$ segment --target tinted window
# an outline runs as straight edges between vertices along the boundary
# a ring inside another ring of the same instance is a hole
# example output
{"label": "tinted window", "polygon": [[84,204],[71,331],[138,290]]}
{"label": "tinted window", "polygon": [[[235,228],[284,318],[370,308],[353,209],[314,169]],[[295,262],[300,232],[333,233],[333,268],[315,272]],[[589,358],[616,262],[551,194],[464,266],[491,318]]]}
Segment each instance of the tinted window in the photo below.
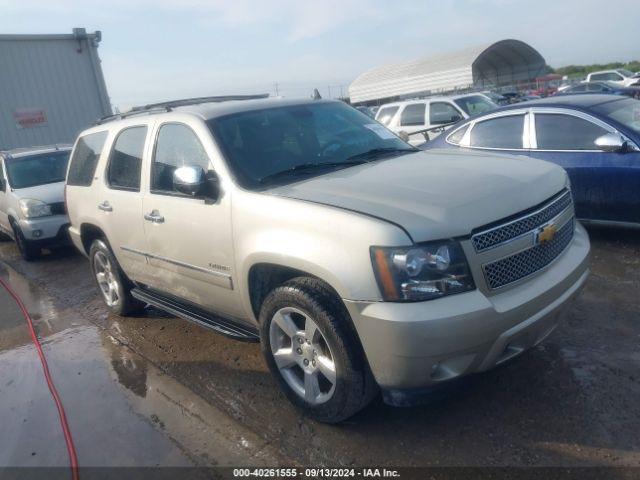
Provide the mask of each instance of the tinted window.
{"label": "tinted window", "polygon": [[119,134],[114,144],[110,157],[107,177],[109,184],[112,188],[139,191],[140,187],[141,170],[142,158],[147,131],[147,127],[132,127],[124,130]]}
{"label": "tinted window", "polygon": [[229,166],[238,182],[247,188],[258,188],[262,186],[289,183],[350,166],[351,162],[362,162],[394,158],[402,154],[415,151],[393,133],[380,124],[368,118],[342,102],[317,102],[236,113],[208,120],[218,144],[222,147]]}
{"label": "tinted window", "polygon": [[448,141],[456,145],[459,145],[470,125],[466,125],[453,133],[447,138]]}
{"label": "tinted window", "polygon": [[400,125],[405,126],[421,126],[425,124],[425,109],[426,107],[424,103],[419,103],[413,104],[406,105],[402,112],[401,116]]}
{"label": "tinted window", "polygon": [[579,85],[569,88],[568,91],[573,92],[584,92],[587,90],[587,86],[583,84],[584,85]]}
{"label": "tinted window", "polygon": [[513,149],[519,149],[523,147],[523,141],[524,115],[513,115],[511,116],[500,117],[476,123],[470,133],[470,146],[475,147]]}
{"label": "tinted window", "polygon": [[15,158],[10,158],[5,161],[9,183],[13,189],[18,189],[53,183],[63,182],[65,179],[69,156],[69,152],[55,152],[57,153],[43,154],[26,157]]}
{"label": "tinted window", "polygon": [[209,159],[202,145],[194,132],[184,124],[165,124],[160,128],[157,139],[152,170],[151,190],[169,192],[173,191],[173,174],[176,169],[183,166],[200,166],[205,172],[211,169]]}
{"label": "tinted window", "polygon": [[592,122],[573,116],[560,114],[535,114],[537,148],[547,150],[595,150],[595,139],[609,132],[603,128],[592,123]]}
{"label": "tinted window", "polygon": [[484,96],[482,95],[472,95],[456,99],[454,102],[470,116],[482,113],[496,109],[498,105]]}
{"label": "tinted window", "polygon": [[609,74],[603,73],[599,74],[593,74],[589,77],[591,81],[592,80],[608,80],[609,78]]}
{"label": "tinted window", "polygon": [[452,104],[444,102],[432,102],[429,106],[429,119],[431,125],[435,125],[451,123],[462,118],[460,113]]}
{"label": "tinted window", "polygon": [[395,106],[391,107],[381,108],[376,118],[379,122],[387,126],[391,121],[393,117],[399,109],[399,106]]}
{"label": "tinted window", "polygon": [[80,137],[76,145],[68,172],[67,181],[67,185],[74,186],[90,186],[94,177],[97,164],[105,142],[107,137],[107,131],[90,134]]}

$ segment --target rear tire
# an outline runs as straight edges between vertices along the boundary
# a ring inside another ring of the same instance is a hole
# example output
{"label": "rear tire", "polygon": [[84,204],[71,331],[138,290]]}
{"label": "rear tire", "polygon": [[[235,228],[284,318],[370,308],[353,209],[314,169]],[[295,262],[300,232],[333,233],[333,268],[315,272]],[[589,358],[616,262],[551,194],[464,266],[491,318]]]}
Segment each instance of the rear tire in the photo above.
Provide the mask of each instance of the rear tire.
{"label": "rear tire", "polygon": [[290,401],[308,416],[322,422],[337,423],[350,417],[368,405],[375,396],[378,389],[369,368],[360,343],[347,312],[340,299],[320,280],[304,277],[298,277],[273,290],[265,299],[260,312],[260,330],[262,350],[271,372]]}
{"label": "rear tire", "polygon": [[114,313],[120,316],[125,316],[140,312],[144,309],[145,305],[144,303],[136,299],[131,295],[132,283],[123,272],[111,250],[105,241],[101,239],[93,240],[89,254],[91,269],[103,299],[108,308]]}
{"label": "rear tire", "polygon": [[12,222],[11,225],[13,229],[16,243],[19,251],[22,257],[26,261],[33,261],[41,256],[41,248],[33,244],[33,242],[27,240],[24,236],[19,226],[14,222]]}

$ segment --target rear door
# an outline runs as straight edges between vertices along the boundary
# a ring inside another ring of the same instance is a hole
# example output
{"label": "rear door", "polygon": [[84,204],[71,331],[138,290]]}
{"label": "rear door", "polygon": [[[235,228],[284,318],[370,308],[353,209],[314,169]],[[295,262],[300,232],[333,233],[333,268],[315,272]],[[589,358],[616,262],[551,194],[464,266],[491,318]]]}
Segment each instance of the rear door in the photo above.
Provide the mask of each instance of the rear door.
{"label": "rear door", "polygon": [[532,157],[553,162],[563,167],[568,173],[571,180],[574,199],[578,218],[606,221],[640,222],[640,207],[637,193],[640,182],[640,171],[638,167],[640,156],[637,152],[622,153],[604,152],[596,148],[595,140],[606,133],[615,132],[614,128],[599,120],[585,113],[563,109],[540,109],[534,109],[532,124],[532,147],[530,153]]}
{"label": "rear door", "polygon": [[131,279],[145,283],[149,280],[150,274],[145,254],[147,249],[143,226],[142,211],[141,174],[143,159],[147,154],[147,146],[151,128],[145,124],[127,126],[116,133],[111,145],[98,196],[97,210],[100,217],[100,223],[121,266]]}
{"label": "rear door", "polygon": [[529,142],[528,137],[528,116],[526,110],[515,110],[494,115],[475,121],[470,128],[464,135],[460,141],[459,145],[476,149],[500,151],[505,153],[520,154],[526,154]]}
{"label": "rear door", "polygon": [[149,175],[150,181],[149,191],[145,194],[141,218],[146,216],[144,226],[149,252],[149,261],[155,272],[151,285],[162,292],[170,294],[209,310],[232,316],[242,316],[243,312],[232,280],[233,252],[231,225],[231,197],[223,191],[214,203],[179,193],[173,187],[173,172],[181,166],[197,166],[208,172],[214,169],[211,159],[215,151],[210,133],[204,126],[190,120],[182,122],[167,122],[158,124],[155,135],[155,142]]}

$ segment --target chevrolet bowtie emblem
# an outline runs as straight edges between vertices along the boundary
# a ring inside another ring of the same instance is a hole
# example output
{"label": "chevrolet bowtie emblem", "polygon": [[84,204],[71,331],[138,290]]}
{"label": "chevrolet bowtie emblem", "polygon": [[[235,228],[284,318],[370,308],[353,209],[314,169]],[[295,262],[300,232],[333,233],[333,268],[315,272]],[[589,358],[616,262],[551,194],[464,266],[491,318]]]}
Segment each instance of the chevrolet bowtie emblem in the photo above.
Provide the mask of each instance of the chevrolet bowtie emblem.
{"label": "chevrolet bowtie emblem", "polygon": [[547,225],[543,227],[538,231],[537,238],[537,243],[546,243],[552,240],[555,236],[557,232],[557,226],[553,223]]}

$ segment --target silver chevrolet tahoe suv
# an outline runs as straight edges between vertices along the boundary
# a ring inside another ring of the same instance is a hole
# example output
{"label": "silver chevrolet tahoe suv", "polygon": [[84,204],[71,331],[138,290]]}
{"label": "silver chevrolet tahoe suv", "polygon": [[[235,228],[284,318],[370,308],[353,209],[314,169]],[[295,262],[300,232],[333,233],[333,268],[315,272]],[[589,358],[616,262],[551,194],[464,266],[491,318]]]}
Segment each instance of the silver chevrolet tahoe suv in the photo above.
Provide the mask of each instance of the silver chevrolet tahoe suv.
{"label": "silver chevrolet tahoe suv", "polygon": [[216,97],[150,105],[101,122],[81,134],[74,147],[67,178],[67,202],[72,242],[87,256],[106,305],[116,314],[125,315],[151,305],[238,339],[260,341],[266,362],[290,401],[319,421],[338,422],[361,410],[381,389],[386,402],[403,406],[442,383],[501,364],[542,341],[556,326],[564,309],[588,276],[589,239],[584,229],[575,219],[570,186],[564,171],[551,163],[490,153],[417,151],[381,125],[342,102]]}

